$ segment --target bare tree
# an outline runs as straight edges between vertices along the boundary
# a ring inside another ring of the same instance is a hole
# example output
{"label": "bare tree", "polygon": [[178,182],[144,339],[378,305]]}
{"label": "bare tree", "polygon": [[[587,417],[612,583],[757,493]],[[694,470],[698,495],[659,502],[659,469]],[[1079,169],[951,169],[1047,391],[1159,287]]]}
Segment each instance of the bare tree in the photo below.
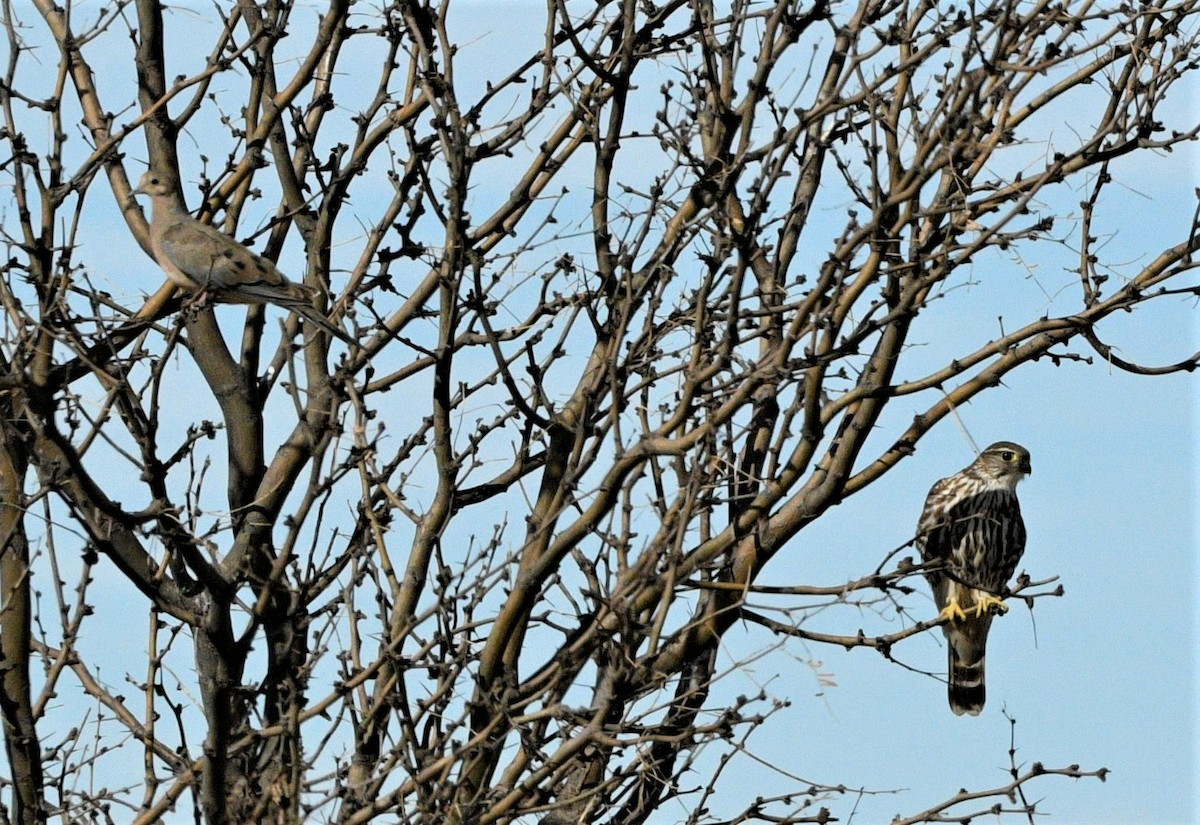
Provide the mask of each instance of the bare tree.
{"label": "bare tree", "polygon": [[[1097,328],[1109,316],[1198,290],[1187,278],[1199,241],[1195,217],[1180,220],[1177,242],[1119,270],[1098,252],[1106,198],[1129,156],[1168,151],[1198,134],[1171,95],[1197,63],[1197,4],[860,0],[856,3],[605,0],[520,7],[542,44],[527,53],[464,42],[449,0],[355,5],[241,1],[212,27],[151,0],[116,0],[98,8],[3,2],[9,52],[3,75],[4,301],[0,684],[11,797],[5,821],[156,821],[170,812],[202,822],[640,823],[675,798],[701,823],[729,759],[774,710],[763,695],[716,705],[717,645],[734,621],[814,642],[890,650],[937,625],[933,617],[890,634],[824,633],[759,609],[821,595],[905,604],[921,579],[904,549],[849,547],[863,576],[849,583],[763,582],[765,568],[806,526],[895,467],[953,410],[1037,359],[1089,359],[1150,375],[1195,368],[1196,356],[1162,367],[1127,362]],[[130,190],[148,164],[175,177],[190,210],[315,289],[317,307],[353,344],[274,307],[237,308],[165,284],[142,302],[133,283],[152,270],[147,221]],[[931,304],[972,300],[966,272],[1036,246],[1074,260],[1069,312],[1005,317],[1002,335],[964,329],[936,368],[915,368],[909,354]],[[95,575],[119,570],[131,629],[147,627],[145,669],[122,689],[78,641],[93,615]],[[1011,785],[956,796],[903,822],[962,821],[992,809],[1034,814],[1021,789],[1043,775],[1103,776],[1102,770],[1014,766]],[[826,822],[834,788],[800,782],[770,798],[747,798],[738,822]],[[97,270],[78,238],[105,220],[104,245],[128,250],[118,272]],[[903,428],[874,432],[895,398],[924,409]],[[84,741],[93,713],[105,720],[105,735]],[[1055,591],[1019,581],[1024,598]],[[122,781],[81,782],[105,769]]]}

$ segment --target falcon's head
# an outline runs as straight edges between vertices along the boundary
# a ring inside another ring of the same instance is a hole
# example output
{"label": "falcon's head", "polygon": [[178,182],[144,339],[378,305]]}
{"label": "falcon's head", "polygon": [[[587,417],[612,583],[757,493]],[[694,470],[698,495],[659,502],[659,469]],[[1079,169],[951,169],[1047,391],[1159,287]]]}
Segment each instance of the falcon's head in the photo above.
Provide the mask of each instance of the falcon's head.
{"label": "falcon's head", "polygon": [[1017,483],[1032,472],[1030,454],[1026,448],[1012,442],[1002,441],[988,446],[976,460],[972,466],[980,476],[994,486],[1011,490],[1015,489]]}

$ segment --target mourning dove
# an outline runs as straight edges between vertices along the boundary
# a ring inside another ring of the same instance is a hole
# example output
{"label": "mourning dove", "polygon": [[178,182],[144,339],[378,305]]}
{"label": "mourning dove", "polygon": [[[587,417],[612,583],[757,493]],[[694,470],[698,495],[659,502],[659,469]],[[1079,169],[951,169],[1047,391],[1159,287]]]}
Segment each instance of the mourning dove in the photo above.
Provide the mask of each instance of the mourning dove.
{"label": "mourning dove", "polygon": [[295,312],[322,329],[346,341],[353,342],[346,333],[336,327],[312,306],[316,291],[305,285],[292,282],[270,261],[211,226],[201,223],[180,207],[169,176],[151,169],[144,174],[133,194],[151,196],[150,242],[153,255],[170,279],[185,290],[226,302],[256,304],[271,303]]}

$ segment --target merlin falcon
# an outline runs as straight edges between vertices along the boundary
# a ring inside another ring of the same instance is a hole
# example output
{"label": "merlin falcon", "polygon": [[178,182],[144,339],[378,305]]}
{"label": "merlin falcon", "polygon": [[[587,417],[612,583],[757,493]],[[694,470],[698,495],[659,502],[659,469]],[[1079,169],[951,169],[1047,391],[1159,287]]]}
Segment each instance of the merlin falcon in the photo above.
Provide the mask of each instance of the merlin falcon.
{"label": "merlin falcon", "polygon": [[994,613],[1008,610],[1000,599],[1025,549],[1026,533],[1016,494],[1016,484],[1031,472],[1030,453],[1022,446],[1003,440],[987,447],[969,467],[932,485],[918,524],[916,545],[928,569],[924,572],[931,586],[948,647],[948,699],[954,714],[979,715],[985,703],[984,668],[987,636]]}

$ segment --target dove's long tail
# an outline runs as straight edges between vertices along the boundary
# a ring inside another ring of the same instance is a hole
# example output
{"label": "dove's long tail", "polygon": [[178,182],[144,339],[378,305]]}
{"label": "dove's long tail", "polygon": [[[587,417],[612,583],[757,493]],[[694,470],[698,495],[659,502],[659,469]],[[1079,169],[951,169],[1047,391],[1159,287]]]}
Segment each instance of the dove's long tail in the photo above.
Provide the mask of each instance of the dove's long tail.
{"label": "dove's long tail", "polygon": [[236,302],[245,303],[269,303],[297,313],[304,319],[326,332],[348,343],[358,343],[357,340],[336,326],[312,304],[315,292],[311,287],[289,281],[282,284],[272,284],[261,282],[240,284],[235,294]]}
{"label": "dove's long tail", "polygon": [[298,303],[296,304],[280,304],[286,308],[294,311],[307,321],[345,342],[352,344],[358,344],[357,340],[336,326],[311,305]]}

